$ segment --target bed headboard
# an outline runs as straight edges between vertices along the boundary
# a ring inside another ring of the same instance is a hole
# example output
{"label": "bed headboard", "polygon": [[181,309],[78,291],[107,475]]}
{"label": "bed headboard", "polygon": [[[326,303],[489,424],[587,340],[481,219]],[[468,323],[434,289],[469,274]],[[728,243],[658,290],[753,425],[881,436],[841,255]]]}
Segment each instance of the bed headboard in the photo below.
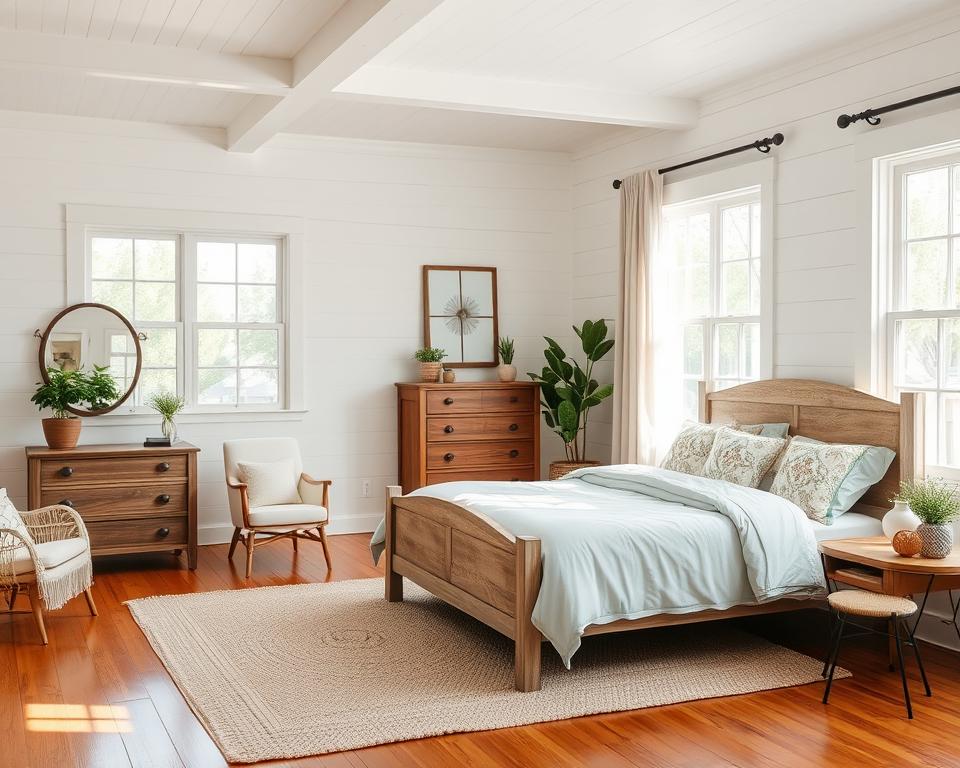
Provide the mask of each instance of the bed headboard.
{"label": "bed headboard", "polygon": [[826,442],[856,443],[888,447],[896,452],[897,456],[882,480],[867,491],[858,504],[866,512],[875,512],[867,507],[887,509],[891,498],[898,489],[900,481],[922,476],[924,472],[923,393],[901,393],[899,404],[844,386],[821,381],[798,379],[773,379],[744,384],[716,392],[707,392],[704,381],[700,387],[700,421],[707,423],[790,423],[790,435],[800,435]]}

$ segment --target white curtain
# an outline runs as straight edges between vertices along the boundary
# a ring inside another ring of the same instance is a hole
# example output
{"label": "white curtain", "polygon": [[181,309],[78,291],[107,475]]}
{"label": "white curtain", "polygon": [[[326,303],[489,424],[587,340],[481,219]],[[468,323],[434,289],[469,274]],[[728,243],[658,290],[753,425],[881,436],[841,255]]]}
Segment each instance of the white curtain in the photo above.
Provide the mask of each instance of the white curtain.
{"label": "white curtain", "polygon": [[664,431],[675,424],[680,385],[675,323],[665,319],[670,303],[667,270],[657,262],[662,203],[662,178],[654,169],[623,179],[620,191],[620,231],[619,300],[616,324],[612,457],[614,463],[656,464]]}

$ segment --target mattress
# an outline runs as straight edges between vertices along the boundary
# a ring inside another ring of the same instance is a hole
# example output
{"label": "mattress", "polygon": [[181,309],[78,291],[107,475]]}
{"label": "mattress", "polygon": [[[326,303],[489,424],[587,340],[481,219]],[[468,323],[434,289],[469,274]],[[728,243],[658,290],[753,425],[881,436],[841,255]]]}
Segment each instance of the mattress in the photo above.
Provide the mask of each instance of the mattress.
{"label": "mattress", "polygon": [[865,514],[853,512],[848,512],[835,519],[831,525],[826,525],[812,520],[808,521],[817,541],[822,541],[858,537],[868,537],[882,535],[882,526],[880,520]]}

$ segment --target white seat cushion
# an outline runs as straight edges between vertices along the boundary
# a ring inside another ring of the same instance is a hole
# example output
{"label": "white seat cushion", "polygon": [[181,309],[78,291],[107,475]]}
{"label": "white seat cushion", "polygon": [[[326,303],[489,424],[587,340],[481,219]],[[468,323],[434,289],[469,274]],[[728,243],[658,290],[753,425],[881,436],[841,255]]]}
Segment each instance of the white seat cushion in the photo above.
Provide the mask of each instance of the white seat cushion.
{"label": "white seat cushion", "polygon": [[[45,569],[51,569],[64,563],[83,553],[87,550],[87,542],[81,538],[70,538],[62,540],[38,544],[36,546],[38,556]],[[26,547],[21,547],[15,551],[13,562],[14,573],[18,575],[33,572],[34,564]]]}
{"label": "white seat cushion", "polygon": [[306,504],[279,504],[257,507],[249,510],[249,521],[251,525],[257,527],[302,525],[327,521],[327,510],[323,506]]}

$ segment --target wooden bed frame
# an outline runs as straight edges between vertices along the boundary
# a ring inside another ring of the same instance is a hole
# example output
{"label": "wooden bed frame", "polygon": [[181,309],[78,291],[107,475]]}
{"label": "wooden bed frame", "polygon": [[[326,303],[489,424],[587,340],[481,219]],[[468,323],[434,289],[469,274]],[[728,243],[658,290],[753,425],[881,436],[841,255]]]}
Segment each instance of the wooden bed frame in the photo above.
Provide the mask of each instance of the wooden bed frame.
{"label": "wooden bed frame", "polygon": [[[515,687],[522,692],[540,689],[541,634],[530,619],[538,595],[541,576],[540,539],[513,535],[489,518],[449,502],[425,496],[402,496],[400,486],[389,486],[386,501],[385,598],[391,602],[402,601],[404,576],[438,597],[515,641]],[[707,423],[789,422],[790,433],[824,441],[880,445],[896,450],[897,456],[884,478],[867,492],[855,509],[876,516],[882,512],[901,480],[923,475],[923,393],[903,393],[899,404],[838,385],[818,381],[781,379],[750,383],[709,394],[701,383],[700,418]],[[797,599],[781,599],[770,603],[676,615],[667,614],[588,626],[583,634],[591,635],[795,610],[804,606]]]}

